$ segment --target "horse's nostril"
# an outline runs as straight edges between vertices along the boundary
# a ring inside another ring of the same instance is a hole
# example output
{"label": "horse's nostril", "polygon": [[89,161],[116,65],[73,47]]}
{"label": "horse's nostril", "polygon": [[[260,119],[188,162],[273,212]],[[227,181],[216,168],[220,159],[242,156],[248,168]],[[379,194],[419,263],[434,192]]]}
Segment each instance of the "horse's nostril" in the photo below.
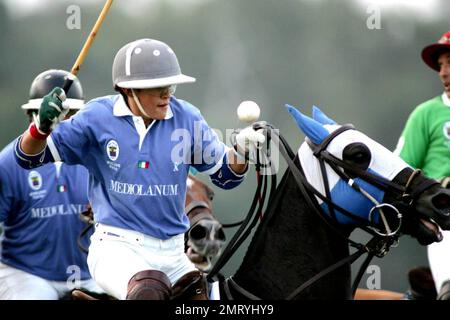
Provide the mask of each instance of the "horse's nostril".
{"label": "horse's nostril", "polygon": [[219,240],[224,241],[226,240],[226,237],[224,232],[222,228],[220,228],[217,232],[217,236]]}
{"label": "horse's nostril", "polygon": [[189,235],[192,240],[199,240],[205,238],[207,234],[206,228],[200,225],[196,225],[190,230]]}
{"label": "horse's nostril", "polygon": [[450,198],[447,194],[443,193],[440,193],[438,194],[432,198],[432,202],[434,206],[438,209],[449,209],[450,207]]}

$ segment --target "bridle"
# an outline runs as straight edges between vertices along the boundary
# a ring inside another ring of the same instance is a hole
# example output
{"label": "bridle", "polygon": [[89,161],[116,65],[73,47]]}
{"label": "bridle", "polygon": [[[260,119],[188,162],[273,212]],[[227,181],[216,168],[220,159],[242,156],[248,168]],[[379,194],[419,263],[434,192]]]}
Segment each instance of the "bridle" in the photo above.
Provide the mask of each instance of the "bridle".
{"label": "bridle", "polygon": [[[191,235],[191,231],[192,231],[196,228],[198,223],[202,220],[216,221],[212,213],[212,209],[210,203],[202,200],[192,200],[185,208],[185,212],[190,221],[190,225],[189,229],[185,233],[184,241],[185,247],[185,252],[188,247],[188,242]],[[214,195],[213,191],[206,190],[206,192],[211,201]],[[211,258],[209,257],[205,257],[209,265]],[[193,198],[192,196],[189,197]],[[188,194],[185,195],[188,196]]]}
{"label": "bridle", "polygon": [[[397,236],[401,226],[402,220],[402,216],[398,209],[391,205],[386,203],[380,203],[358,184],[355,180],[350,177],[349,173],[375,186],[384,191],[392,190],[401,196],[398,198],[407,205],[411,205],[416,196],[436,183],[433,181],[422,181],[415,189],[412,193],[410,189],[413,181],[420,173],[420,170],[414,170],[410,176],[405,186],[398,184],[370,172],[351,165],[329,153],[326,149],[331,141],[340,134],[348,130],[356,130],[352,125],[348,124],[340,127],[329,135],[321,144],[315,145],[308,138],[306,141],[320,165],[321,173],[325,188],[326,197],[320,197],[319,192],[308,183],[302,179],[301,184],[308,184],[309,189],[326,203],[334,220],[336,216],[334,212],[335,209],[352,219],[356,220],[360,223],[358,227],[375,236],[376,235],[383,237]],[[369,214],[369,221],[365,220],[342,208],[331,201],[330,190],[325,167],[327,163],[339,177],[344,181],[354,190],[370,200],[374,205]],[[396,227],[392,229],[387,220],[383,208],[392,210],[398,220]],[[380,230],[378,226],[374,224],[372,220],[373,214],[377,210],[379,213],[385,230]],[[299,170],[289,165],[291,171]],[[284,147],[287,145],[282,141]]]}
{"label": "bridle", "polygon": [[212,214],[211,208],[207,202],[203,201],[199,201],[195,200],[197,201],[192,201],[189,205],[185,207],[186,214],[189,219],[190,223],[190,227],[185,233],[185,250],[188,245],[189,235],[191,231],[196,227],[200,220],[215,220]]}
{"label": "bridle", "polygon": [[191,230],[193,226],[195,226],[198,222],[199,221],[203,219],[214,220],[212,216],[212,211],[210,206],[207,202],[203,201],[196,200],[191,202],[190,202],[188,206],[185,207],[185,211],[187,216],[190,217],[192,214],[193,216],[190,220],[190,227],[186,234]]}
{"label": "bridle", "polygon": [[[348,130],[354,130],[353,125],[348,124],[340,127],[334,131],[318,145],[313,144],[308,138],[306,140],[307,144],[313,152],[313,154],[319,162],[322,177],[325,189],[326,198],[320,198],[326,203],[332,218],[337,224],[335,209],[338,209],[341,213],[350,218],[359,222],[358,227],[373,235],[373,233],[383,237],[396,236],[401,227],[402,217],[397,208],[385,203],[381,204],[354,180],[350,177],[348,173],[364,180],[384,191],[388,189],[392,189],[404,195],[407,188],[390,181],[382,177],[348,164],[329,153],[326,149],[333,139],[342,133]],[[369,221],[358,216],[336,205],[331,199],[331,193],[326,171],[325,164],[328,164],[339,177],[344,181],[354,190],[370,200],[374,205],[369,214]],[[399,222],[393,231],[387,220],[383,208],[390,208],[395,214]],[[381,231],[372,221],[373,214],[377,209],[382,220],[385,230]],[[316,196],[319,193],[315,188],[313,191]]]}
{"label": "bridle", "polygon": [[[399,201],[411,206],[416,196],[436,183],[426,179],[417,186],[414,192],[410,192],[412,181],[420,174],[419,170],[414,170],[404,187],[398,184],[364,170],[354,167],[330,154],[326,149],[332,140],[344,131],[355,129],[352,125],[343,125],[333,132],[318,145],[313,144],[308,138],[307,142],[314,155],[319,162],[326,195],[323,195],[307,181],[305,174],[295,163],[296,156],[286,141],[273,126],[265,122],[258,122],[253,125],[254,130],[263,129],[267,132],[267,146],[271,139],[278,147],[281,154],[286,161],[290,170],[308,205],[335,233],[348,242],[350,246],[355,247],[357,251],[323,270],[295,289],[287,296],[287,300],[293,299],[306,289],[328,274],[342,266],[352,263],[365,253],[368,254],[359,270],[352,286],[353,297],[365,270],[374,256],[383,257],[391,247],[397,244],[402,221],[402,216],[396,207],[385,203],[380,204],[354,180],[347,174],[349,173],[364,180],[384,191],[393,190],[400,194]],[[358,216],[341,207],[332,201],[329,185],[325,168],[325,164],[329,165],[337,175],[352,188],[372,201],[374,205],[369,215],[369,221]],[[364,230],[374,237],[364,245],[348,238],[337,226],[335,216],[335,210],[358,222],[358,227]],[[260,298],[238,285],[231,277],[225,279],[217,273],[223,265],[230,257],[222,257],[229,252],[233,253],[238,248],[229,251],[228,245],[223,254],[211,271],[207,278],[210,282],[216,274],[222,280],[224,291],[228,299],[233,299],[230,289],[231,287],[247,298],[258,301]],[[392,210],[398,221],[394,228],[390,226],[385,213],[386,209]],[[371,219],[375,210],[379,212],[384,230],[380,229]],[[316,197],[320,198],[328,207],[331,218],[325,214],[317,201]],[[260,193],[261,187],[259,183],[255,197]],[[263,213],[261,208],[258,213]]]}

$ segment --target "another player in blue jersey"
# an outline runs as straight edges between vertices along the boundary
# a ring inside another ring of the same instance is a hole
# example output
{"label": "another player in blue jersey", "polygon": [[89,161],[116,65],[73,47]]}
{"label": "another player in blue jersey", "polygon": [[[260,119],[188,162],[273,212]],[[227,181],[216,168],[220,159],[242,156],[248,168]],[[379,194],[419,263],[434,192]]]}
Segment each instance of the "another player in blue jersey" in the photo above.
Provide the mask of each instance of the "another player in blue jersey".
{"label": "another player in blue jersey", "polygon": [[235,149],[228,148],[208,125],[197,108],[173,95],[177,84],[195,82],[194,78],[182,74],[175,52],[165,42],[149,39],[142,39],[127,44],[118,51],[113,62],[112,72],[114,89],[120,94],[98,98],[91,101],[69,121],[64,121],[55,127],[64,108],[65,92],[60,88],[56,88],[44,99],[39,112],[39,121],[20,137],[16,146],[17,160],[22,166],[30,168],[45,162],[61,160],[69,164],[82,164],[90,171],[89,196],[93,208],[96,227],[89,249],[88,263],[90,272],[98,284],[109,294],[119,299],[165,299],[174,298],[172,292],[184,294],[183,298],[206,299],[205,286],[200,273],[184,253],[184,232],[189,228],[189,222],[184,210],[187,175],[191,166],[199,171],[210,175],[212,182],[224,189],[234,188],[243,181],[248,166],[244,155],[253,154],[258,144],[264,142],[264,134],[251,130],[242,130],[237,136]]}
{"label": "another player in blue jersey", "polygon": [[[88,201],[87,195],[88,173],[86,169],[78,165],[72,166],[59,162],[48,164],[32,170],[25,170],[17,164],[14,155],[14,143],[11,143],[0,152],[0,220],[4,225],[4,235],[1,247],[0,278],[0,299],[59,299],[77,286],[92,291],[100,290],[90,276],[87,265],[86,256],[77,246],[77,237],[86,226],[79,218],[79,214],[87,209]],[[37,114],[43,97],[56,86],[61,86],[69,72],[61,70],[48,70],[38,75],[31,85],[29,102],[22,106],[32,122],[33,114]],[[84,104],[81,83],[76,79],[68,94],[65,102],[70,113],[74,113]]]}

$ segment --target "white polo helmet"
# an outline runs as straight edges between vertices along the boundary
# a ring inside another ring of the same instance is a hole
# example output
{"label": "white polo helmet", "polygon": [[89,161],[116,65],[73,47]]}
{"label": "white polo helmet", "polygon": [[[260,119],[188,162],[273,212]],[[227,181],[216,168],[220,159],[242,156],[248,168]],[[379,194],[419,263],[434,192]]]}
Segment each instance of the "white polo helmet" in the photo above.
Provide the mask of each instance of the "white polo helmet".
{"label": "white polo helmet", "polygon": [[154,88],[185,83],[190,83],[195,82],[195,78],[188,76],[182,74],[177,58],[173,50],[166,44],[160,41],[151,39],[141,39],[127,44],[120,49],[117,53],[114,60],[112,70],[112,78],[114,87],[134,89]]}

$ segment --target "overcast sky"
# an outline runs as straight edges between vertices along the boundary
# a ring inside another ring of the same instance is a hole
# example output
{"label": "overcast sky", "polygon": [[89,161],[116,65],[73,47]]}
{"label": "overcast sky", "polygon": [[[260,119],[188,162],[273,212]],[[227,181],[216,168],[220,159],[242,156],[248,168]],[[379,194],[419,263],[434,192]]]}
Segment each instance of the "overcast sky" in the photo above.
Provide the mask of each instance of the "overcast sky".
{"label": "overcast sky", "polygon": [[[371,4],[379,6],[383,10],[395,11],[404,13],[406,9],[409,13],[421,15],[427,18],[440,18],[443,4],[449,0],[350,0],[363,9],[368,7]],[[8,9],[12,16],[21,17],[31,14],[37,10],[49,10],[50,0],[0,0],[6,4]],[[163,1],[168,1],[175,4],[182,5],[190,5],[203,2],[212,1],[218,1],[220,0],[116,0],[114,5],[124,7],[129,6],[130,1],[134,3],[151,4],[152,2]],[[56,0],[66,2],[69,4],[77,3],[98,2],[100,6],[106,0]],[[313,4],[323,2],[326,0],[297,0]],[[333,0],[336,1],[343,1],[341,0]],[[277,0],[281,2],[283,0]]]}
{"label": "overcast sky", "polygon": [[[26,16],[34,12],[42,10],[48,10],[50,7],[50,3],[57,1],[69,4],[97,3],[101,9],[102,5],[107,2],[104,0],[0,0],[0,2],[5,3],[11,15],[15,17],[21,17]],[[113,2],[113,6],[119,6],[126,10],[130,2],[133,2],[133,5],[140,4],[140,3],[148,5],[153,2],[168,1],[168,2],[180,5],[191,5],[196,3],[200,3],[210,1],[218,1],[216,0],[117,0]]]}

